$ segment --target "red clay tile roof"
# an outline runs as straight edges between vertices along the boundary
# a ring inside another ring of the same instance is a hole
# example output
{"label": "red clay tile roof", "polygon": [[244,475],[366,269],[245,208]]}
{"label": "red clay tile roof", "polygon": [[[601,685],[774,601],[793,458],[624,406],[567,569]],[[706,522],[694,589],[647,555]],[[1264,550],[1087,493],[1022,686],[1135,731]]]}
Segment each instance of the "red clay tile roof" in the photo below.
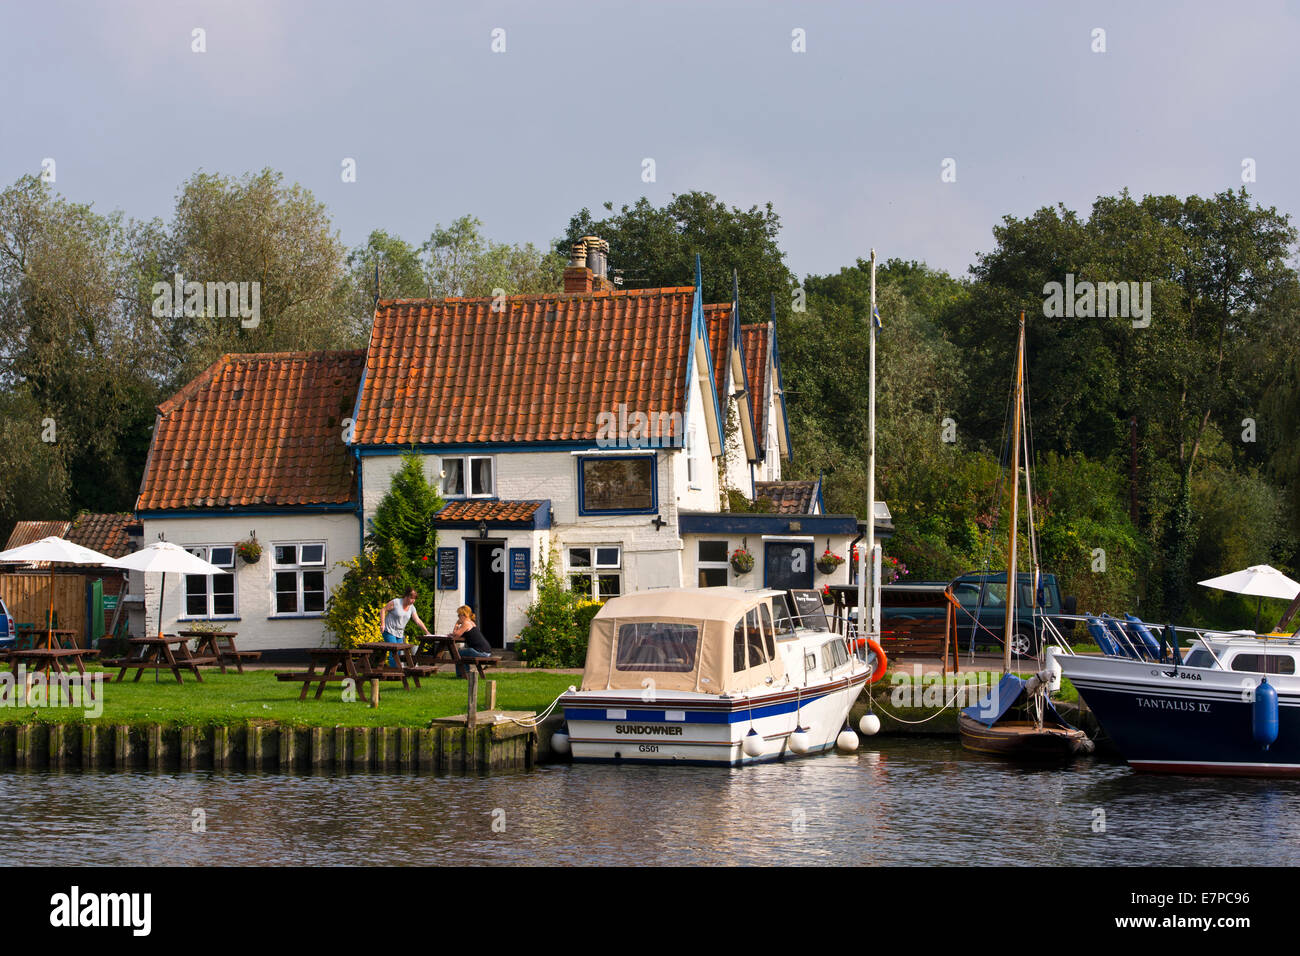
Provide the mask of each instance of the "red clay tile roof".
{"label": "red clay tile roof", "polygon": [[[49,536],[66,537],[70,522],[63,520],[53,521],[20,521],[16,523],[3,550],[7,550],[38,541]],[[43,567],[49,562],[39,562]]]}
{"label": "red clay tile roof", "polygon": [[733,322],[731,304],[704,305],[704,315],[708,333],[710,355],[713,362],[714,384],[720,402],[725,406],[727,400],[726,383],[730,352],[730,336]]}
{"label": "red clay tile roof", "polygon": [[760,457],[764,456],[768,425],[767,420],[766,382],[769,369],[768,324],[741,325],[741,340],[743,359],[748,380],[748,388],[753,413],[757,451]]}
{"label": "red clay tile roof", "polygon": [[434,517],[434,522],[463,521],[530,521],[544,501],[457,500],[446,504]]}
{"label": "red clay tile roof", "polygon": [[375,316],[354,439],[360,445],[452,444],[486,442],[594,441],[598,434],[598,415],[626,405],[628,413],[683,413],[694,288],[674,288],[506,298],[503,311],[492,312],[493,299],[380,300]]}
{"label": "red clay tile roof", "polygon": [[767,497],[771,500],[777,513],[788,514],[811,514],[816,500],[817,480],[791,480],[789,481],[755,482],[754,488],[755,498]]}
{"label": "red clay tile roof", "polygon": [[110,513],[106,514],[84,513],[73,522],[66,536],[72,542],[115,558],[124,556],[131,552],[132,546],[128,534],[128,528],[136,522],[132,513]]}
{"label": "red clay tile roof", "polygon": [[354,459],[343,439],[343,421],[352,414],[366,353],[362,351],[227,354],[158,408],[159,413],[136,509],[140,510],[345,503],[355,499]]}

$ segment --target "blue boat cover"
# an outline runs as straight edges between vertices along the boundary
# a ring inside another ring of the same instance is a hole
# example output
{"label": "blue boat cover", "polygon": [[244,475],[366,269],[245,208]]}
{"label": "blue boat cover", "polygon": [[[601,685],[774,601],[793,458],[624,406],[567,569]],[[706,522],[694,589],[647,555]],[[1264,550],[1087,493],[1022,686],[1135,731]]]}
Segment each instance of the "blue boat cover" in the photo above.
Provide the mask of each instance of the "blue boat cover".
{"label": "blue boat cover", "polygon": [[1140,641],[1126,632],[1121,622],[1104,612],[1101,619],[1115,640],[1121,655],[1138,660],[1144,659]]}
{"label": "blue boat cover", "polygon": [[[1026,682],[1016,675],[1007,673],[1003,675],[998,685],[983,699],[977,704],[963,709],[962,713],[974,720],[990,727],[997,723],[1014,704],[1023,697]],[[1061,725],[1068,727],[1072,726],[1060,716],[1052,704],[1050,698],[1046,698],[1046,709],[1045,720],[1049,717]]]}
{"label": "blue boat cover", "polygon": [[1109,656],[1128,656],[1121,652],[1119,646],[1107,632],[1106,625],[1098,618],[1089,615],[1086,620],[1086,626],[1090,635],[1103,653]]}
{"label": "blue boat cover", "polygon": [[1129,625],[1129,630],[1137,635],[1140,640],[1146,647],[1153,660],[1161,659],[1161,649],[1159,640],[1155,637],[1147,625],[1134,615],[1126,613],[1125,618]]}

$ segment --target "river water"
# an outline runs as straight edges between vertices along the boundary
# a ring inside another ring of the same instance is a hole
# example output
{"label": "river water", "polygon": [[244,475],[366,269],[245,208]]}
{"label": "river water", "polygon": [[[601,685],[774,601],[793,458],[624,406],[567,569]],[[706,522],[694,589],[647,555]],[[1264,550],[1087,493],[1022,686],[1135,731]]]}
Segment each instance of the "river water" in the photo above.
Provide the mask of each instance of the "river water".
{"label": "river water", "polygon": [[209,773],[0,773],[0,802],[8,831],[25,837],[0,843],[0,865],[45,864],[143,865],[552,864],[904,864],[1295,865],[1300,862],[1300,782],[1140,776],[1123,765],[1087,757],[1066,770],[1029,769],[964,751],[947,738],[881,738],[854,755],[833,755],[740,769],[563,765],[488,777],[424,777],[372,774],[346,776]]}

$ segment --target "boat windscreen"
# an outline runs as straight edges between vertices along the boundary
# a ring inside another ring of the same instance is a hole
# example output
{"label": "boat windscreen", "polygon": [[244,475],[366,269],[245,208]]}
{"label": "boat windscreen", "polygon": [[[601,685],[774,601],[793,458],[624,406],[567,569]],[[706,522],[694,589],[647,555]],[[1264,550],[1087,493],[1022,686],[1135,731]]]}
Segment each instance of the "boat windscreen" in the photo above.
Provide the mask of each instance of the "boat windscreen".
{"label": "boat windscreen", "polygon": [[616,669],[622,671],[689,672],[694,671],[699,641],[699,631],[696,625],[673,622],[628,622],[620,625],[618,631]]}

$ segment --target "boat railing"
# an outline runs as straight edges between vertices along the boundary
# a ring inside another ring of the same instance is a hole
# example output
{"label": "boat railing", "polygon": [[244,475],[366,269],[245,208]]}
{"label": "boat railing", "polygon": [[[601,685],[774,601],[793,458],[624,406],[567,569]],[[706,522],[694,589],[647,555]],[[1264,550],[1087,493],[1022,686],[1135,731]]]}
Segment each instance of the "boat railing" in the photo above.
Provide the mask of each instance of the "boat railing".
{"label": "boat railing", "polygon": [[[1189,637],[1200,642],[1217,662],[1218,658],[1210,644],[1210,640],[1252,637],[1268,639],[1265,635],[1248,634],[1201,627],[1149,624],[1147,626],[1162,633],[1166,637],[1171,629],[1176,637]],[[1103,656],[1142,660],[1159,661],[1142,642],[1134,641],[1125,625],[1132,623],[1114,618],[1120,626],[1110,633],[1113,639],[1130,653],[1113,654],[1109,653]],[[1077,653],[1055,625],[1059,621],[1073,621],[1086,623],[1091,619],[1096,619],[1098,615],[1068,614],[1055,614],[1043,618],[1044,632],[1049,634],[1062,653],[1073,655]],[[1275,638],[1299,644],[1300,639],[1293,637]]]}

